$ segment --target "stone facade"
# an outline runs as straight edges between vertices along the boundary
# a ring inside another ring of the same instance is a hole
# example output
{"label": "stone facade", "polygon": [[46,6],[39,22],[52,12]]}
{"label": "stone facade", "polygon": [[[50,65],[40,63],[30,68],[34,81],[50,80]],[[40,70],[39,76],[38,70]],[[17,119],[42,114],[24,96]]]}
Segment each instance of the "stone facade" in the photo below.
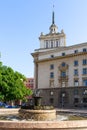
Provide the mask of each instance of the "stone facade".
{"label": "stone facade", "polygon": [[57,88],[53,88],[39,89],[41,92],[42,98],[43,96],[42,100],[42,104],[45,105],[49,105],[61,108],[66,108],[71,107],[69,108],[81,107],[79,108],[87,107],[87,103],[83,100],[86,100],[87,96],[87,94],[84,93],[87,92],[87,89],[85,87],[81,86],[77,87],[71,87]]}
{"label": "stone facade", "polygon": [[[34,53],[32,53],[32,55],[34,59],[34,63],[35,67],[34,66],[35,74],[35,88],[37,88],[41,90],[41,94],[43,95],[43,104],[48,105],[51,103],[52,103],[52,105],[59,107],[64,106],[69,107],[80,106],[82,105],[83,107],[86,106],[87,102],[87,58],[87,43],[83,43],[75,45],[70,46],[66,46],[66,36],[63,30],[60,32],[56,32],[58,31],[58,27],[55,25],[54,18],[54,12],[53,15],[52,20],[52,24],[50,27],[50,31],[49,33],[45,35],[42,32],[39,38],[40,42],[40,49],[36,49]],[[52,93],[54,94],[50,95],[51,89],[53,91]]]}

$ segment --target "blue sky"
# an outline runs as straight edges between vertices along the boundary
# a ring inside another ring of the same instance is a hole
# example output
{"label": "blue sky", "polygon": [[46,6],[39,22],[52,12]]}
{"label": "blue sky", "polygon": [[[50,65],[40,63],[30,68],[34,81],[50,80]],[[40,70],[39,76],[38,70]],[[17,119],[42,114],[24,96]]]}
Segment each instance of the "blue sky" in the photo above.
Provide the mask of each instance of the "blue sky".
{"label": "blue sky", "polygon": [[81,43],[86,42],[87,42],[87,0],[0,0],[0,44],[1,60],[3,64],[11,67],[16,71],[20,72],[26,76],[27,77],[33,77],[34,73],[34,68],[33,59],[31,55],[32,52],[34,52],[34,49],[38,49],[39,47],[39,43],[38,36],[39,38],[41,32],[45,33],[43,34],[49,33],[49,26],[51,25],[52,19],[52,14],[53,9],[52,7],[54,3],[55,7],[54,9],[55,13],[55,22],[58,27],[58,29],[59,33],[63,28],[66,35],[66,38],[67,46]]}

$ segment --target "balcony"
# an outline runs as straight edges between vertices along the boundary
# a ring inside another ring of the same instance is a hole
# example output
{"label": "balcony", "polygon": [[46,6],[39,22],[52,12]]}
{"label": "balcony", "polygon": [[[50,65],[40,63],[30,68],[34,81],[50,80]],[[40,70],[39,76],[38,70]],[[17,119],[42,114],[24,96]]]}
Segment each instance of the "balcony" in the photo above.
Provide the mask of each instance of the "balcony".
{"label": "balcony", "polygon": [[62,71],[63,70],[67,70],[68,69],[68,65],[62,66],[63,65],[59,66],[59,70]]}
{"label": "balcony", "polygon": [[68,81],[68,75],[64,76],[59,76],[59,79],[58,77],[59,81]]}

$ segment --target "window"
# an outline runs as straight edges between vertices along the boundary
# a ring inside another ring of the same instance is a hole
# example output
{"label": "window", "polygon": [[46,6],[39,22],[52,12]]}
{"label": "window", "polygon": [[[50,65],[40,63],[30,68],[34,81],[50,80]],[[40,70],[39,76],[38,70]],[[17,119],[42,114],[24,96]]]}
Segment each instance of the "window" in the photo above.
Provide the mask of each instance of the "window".
{"label": "window", "polygon": [[51,58],[54,58],[54,55],[51,55]]}
{"label": "window", "polygon": [[83,86],[87,86],[87,79],[83,79]]}
{"label": "window", "polygon": [[83,68],[83,75],[86,75],[87,73],[87,68]]}
{"label": "window", "polygon": [[65,56],[65,53],[62,53],[62,56]]}
{"label": "window", "polygon": [[61,74],[62,77],[65,77],[66,76],[66,72],[64,71],[62,71]]}
{"label": "window", "polygon": [[51,27],[51,32],[53,32],[53,29]]}
{"label": "window", "polygon": [[85,59],[83,59],[83,65],[86,65],[87,64],[87,60]]}
{"label": "window", "polygon": [[51,48],[53,48],[53,41],[51,41]]}
{"label": "window", "polygon": [[54,64],[51,64],[50,67],[50,69],[54,69]]}
{"label": "window", "polygon": [[74,103],[78,103],[79,101],[79,99],[78,98],[74,98]]}
{"label": "window", "polygon": [[56,47],[58,47],[58,41],[56,41]]}
{"label": "window", "polygon": [[86,48],[83,48],[83,52],[86,52]]}
{"label": "window", "polygon": [[76,59],[74,62],[74,66],[78,66],[78,61]]}
{"label": "window", "polygon": [[74,75],[78,75],[78,69],[75,69],[74,71]]}
{"label": "window", "polygon": [[83,98],[83,103],[87,103],[87,98],[85,98],[87,97]]}
{"label": "window", "polygon": [[51,88],[54,87],[54,80],[50,80],[50,86]]}
{"label": "window", "polygon": [[66,65],[64,61],[62,64],[62,67],[66,67],[64,66]]}
{"label": "window", "polygon": [[78,80],[74,80],[74,86],[78,86],[79,84]]}
{"label": "window", "polygon": [[56,40],[56,47],[60,46],[60,41],[58,40]]}
{"label": "window", "polygon": [[50,74],[50,78],[54,78],[54,73],[52,71]]}
{"label": "window", "polygon": [[78,53],[78,50],[75,50],[74,53]]}
{"label": "window", "polygon": [[74,89],[74,95],[78,95],[78,89]]}
{"label": "window", "polygon": [[46,48],[48,48],[48,41],[46,41]]}

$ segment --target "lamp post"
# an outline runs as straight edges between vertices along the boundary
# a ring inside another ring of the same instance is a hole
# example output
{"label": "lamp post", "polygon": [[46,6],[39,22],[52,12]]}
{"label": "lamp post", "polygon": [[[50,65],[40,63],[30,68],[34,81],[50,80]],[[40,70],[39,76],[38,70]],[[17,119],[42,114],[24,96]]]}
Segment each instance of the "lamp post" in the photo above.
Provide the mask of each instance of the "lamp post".
{"label": "lamp post", "polygon": [[54,93],[53,92],[52,90],[50,93],[50,94],[52,97]]}
{"label": "lamp post", "polygon": [[64,106],[64,101],[65,93],[62,93],[62,109]]}

